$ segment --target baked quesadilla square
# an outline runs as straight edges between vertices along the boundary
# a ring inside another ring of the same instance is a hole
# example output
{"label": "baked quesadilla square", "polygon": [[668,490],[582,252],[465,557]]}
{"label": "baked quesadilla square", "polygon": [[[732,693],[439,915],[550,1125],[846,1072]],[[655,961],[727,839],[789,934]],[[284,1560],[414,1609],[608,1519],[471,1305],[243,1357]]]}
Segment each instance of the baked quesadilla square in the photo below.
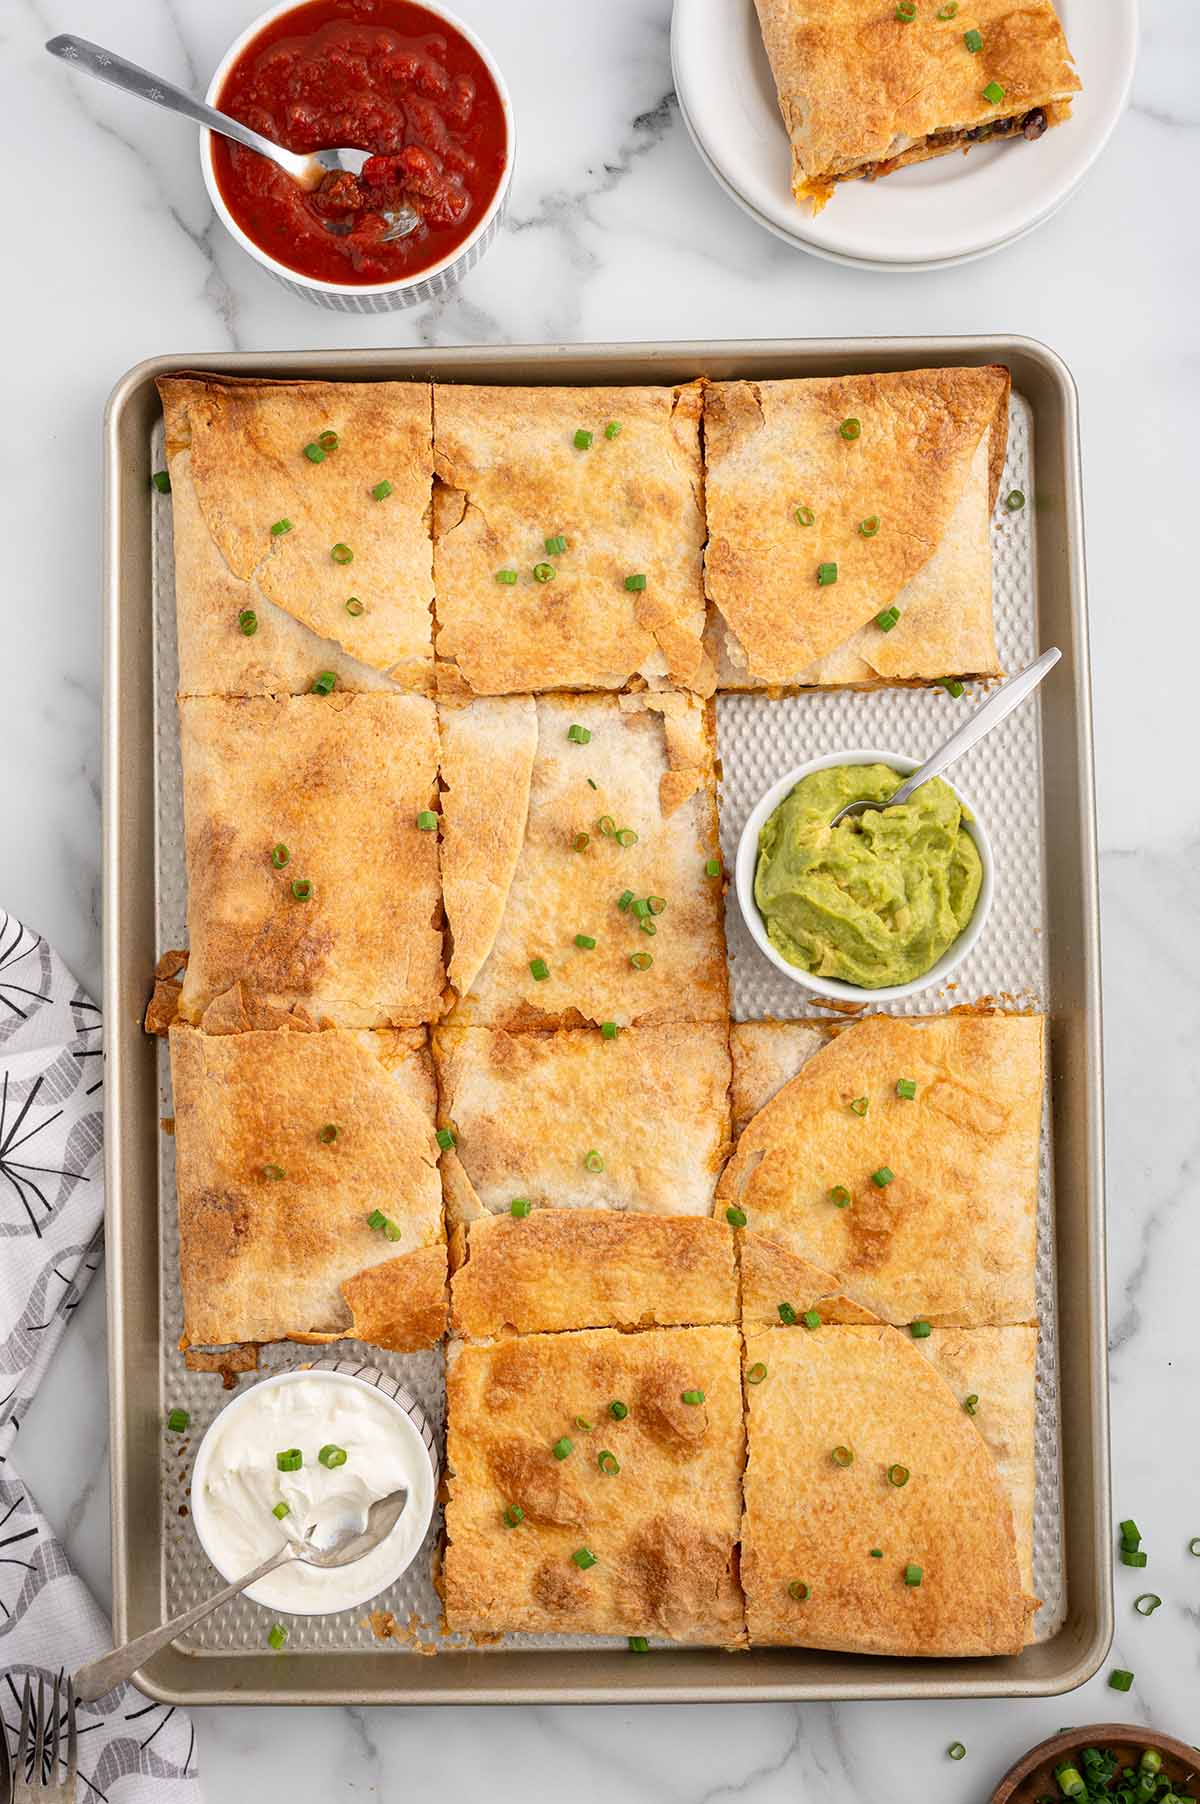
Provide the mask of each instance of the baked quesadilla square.
{"label": "baked quesadilla square", "polygon": [[291,1340],[322,1342],[349,1336],[401,1352],[434,1345],[445,1330],[447,1260],[434,1128],[435,1095],[431,1063],[423,1031],[276,1030],[209,1034],[180,1024],[170,1030],[185,1336],[193,1346]]}
{"label": "baked quesadilla square", "polygon": [[160,379],[172,491],[180,678],[182,695],[305,694],[322,671],[333,670],[342,689],[368,689],[393,683],[407,690],[430,690],[433,682],[431,495],[432,491],[431,395],[428,383],[261,382],[196,376]]}
{"label": "baked quesadilla square", "polygon": [[700,444],[701,384],[694,382],[678,388],[488,388],[442,384],[434,388],[436,644],[439,689],[453,693],[493,695],[563,689],[620,689],[634,677],[709,692],[713,681],[703,653],[704,600],[701,567],[704,530]]}
{"label": "baked quesadilla square", "polygon": [[634,1334],[608,1329],[507,1339],[489,1344],[453,1343],[448,1353],[447,1510],[443,1577],[447,1624],[452,1631],[485,1634],[509,1631],[668,1636],[683,1641],[732,1645],[743,1638],[743,1611],[736,1564],[744,1444],[738,1330],[729,1325],[654,1329]]}
{"label": "baked quesadilla square", "polygon": [[435,704],[421,696],[334,693],[328,696],[238,699],[192,698],[180,702],[190,953],[179,1010],[193,1024],[221,994],[240,982],[263,1001],[285,1008],[300,1003],[314,1016],[345,1026],[416,1025],[439,1015],[444,990],[437,832],[417,825],[426,812],[435,827],[438,742]]}

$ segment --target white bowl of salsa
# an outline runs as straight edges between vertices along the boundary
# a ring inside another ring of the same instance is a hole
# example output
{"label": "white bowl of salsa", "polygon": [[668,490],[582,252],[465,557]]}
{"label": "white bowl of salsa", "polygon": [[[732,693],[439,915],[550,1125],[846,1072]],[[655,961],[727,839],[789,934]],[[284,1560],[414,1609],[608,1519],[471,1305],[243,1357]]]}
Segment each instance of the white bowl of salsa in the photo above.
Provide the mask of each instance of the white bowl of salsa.
{"label": "white bowl of salsa", "polygon": [[[208,84],[207,101],[296,153],[347,145],[372,152],[360,176],[334,173],[308,193],[259,155],[207,130],[201,134],[201,168],[214,208],[234,240],[281,283],[308,301],[342,311],[376,313],[424,303],[454,285],[480,260],[499,228],[507,201],[515,144],[511,101],[500,69],[472,29],[442,6],[393,0],[287,0],[259,16],[231,46]],[[403,203],[414,206],[423,223],[406,237],[384,243],[384,212]]]}

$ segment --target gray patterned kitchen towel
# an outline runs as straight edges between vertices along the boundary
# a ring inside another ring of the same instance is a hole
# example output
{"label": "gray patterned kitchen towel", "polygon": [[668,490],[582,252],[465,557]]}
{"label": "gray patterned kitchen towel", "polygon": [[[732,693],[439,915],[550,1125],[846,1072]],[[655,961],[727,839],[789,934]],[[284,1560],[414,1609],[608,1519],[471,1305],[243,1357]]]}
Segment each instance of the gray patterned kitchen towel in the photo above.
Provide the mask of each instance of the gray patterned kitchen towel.
{"label": "gray patterned kitchen towel", "polygon": [[[0,909],[0,1674],[0,1709],[14,1747],[25,1680],[71,1671],[111,1646],[109,1625],[71,1566],[17,1471],[14,1450],[20,1425],[61,1336],[101,1257],[103,1216],[102,1115],[102,1028],[100,1012],[42,937]],[[129,1804],[198,1804],[192,1725],[183,1713],[148,1701],[130,1687],[120,1687],[97,1704],[79,1706],[79,1798]]]}

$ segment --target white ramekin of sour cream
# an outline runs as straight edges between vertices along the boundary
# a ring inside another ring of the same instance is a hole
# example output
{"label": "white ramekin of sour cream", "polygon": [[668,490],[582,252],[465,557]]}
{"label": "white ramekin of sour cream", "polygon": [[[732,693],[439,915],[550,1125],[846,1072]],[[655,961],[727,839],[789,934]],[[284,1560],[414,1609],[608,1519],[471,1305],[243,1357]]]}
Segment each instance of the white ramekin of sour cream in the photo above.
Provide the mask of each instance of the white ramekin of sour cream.
{"label": "white ramekin of sour cream", "polygon": [[[395,1381],[372,1368],[331,1361],[303,1370],[284,1372],[256,1383],[221,1410],[202,1440],[192,1472],[191,1517],[207,1557],[228,1582],[235,1580],[280,1548],[285,1537],[298,1539],[315,1523],[319,1533],[363,1526],[370,1503],[401,1486],[408,1490],[408,1502],[392,1533],[370,1553],[346,1567],[325,1570],[293,1560],[249,1589],[245,1594],[255,1602],[285,1614],[315,1615],[359,1607],[392,1585],[414,1560],[428,1533],[437,1491],[437,1460],[433,1434],[417,1401]],[[329,1447],[345,1453],[344,1461],[319,1456]],[[289,1507],[281,1518],[272,1513],[283,1503]]]}

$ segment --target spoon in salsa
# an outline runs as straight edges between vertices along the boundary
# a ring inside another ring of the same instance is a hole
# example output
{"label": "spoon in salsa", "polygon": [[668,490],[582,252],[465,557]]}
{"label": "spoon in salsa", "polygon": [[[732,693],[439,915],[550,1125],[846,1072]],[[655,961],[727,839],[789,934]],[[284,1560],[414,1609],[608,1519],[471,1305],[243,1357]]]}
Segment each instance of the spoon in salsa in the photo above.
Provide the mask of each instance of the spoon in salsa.
{"label": "spoon in salsa", "polygon": [[[50,38],[45,50],[87,74],[186,117],[269,159],[304,190],[316,189],[328,173],[342,171],[358,176],[373,153],[353,147],[328,148],[305,154],[293,153],[237,120],[204,103],[182,89],[94,43],[69,33]],[[389,227],[381,242],[389,242],[406,236],[421,224],[421,217],[413,207],[406,205],[383,213]]]}
{"label": "spoon in salsa", "polygon": [[865,800],[852,801],[841,808],[829,823],[832,828],[871,809],[877,810],[905,803],[920,786],[952,765],[1024,701],[1060,659],[1060,649],[1051,647],[1032,664],[1005,683],[953,734],[883,803]]}

